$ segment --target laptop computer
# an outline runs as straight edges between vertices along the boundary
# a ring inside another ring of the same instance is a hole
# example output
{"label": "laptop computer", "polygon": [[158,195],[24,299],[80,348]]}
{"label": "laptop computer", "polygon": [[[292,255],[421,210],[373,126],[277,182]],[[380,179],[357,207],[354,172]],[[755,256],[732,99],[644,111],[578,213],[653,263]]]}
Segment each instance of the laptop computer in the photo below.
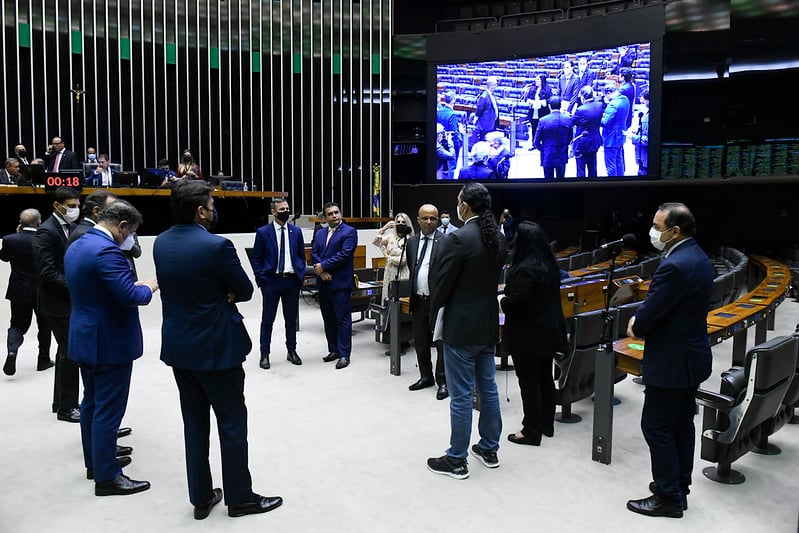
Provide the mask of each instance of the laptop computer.
{"label": "laptop computer", "polygon": [[139,179],[140,177],[139,186],[141,188],[160,188],[169,170],[154,168],[144,168],[139,173]]}
{"label": "laptop computer", "polygon": [[139,176],[137,172],[129,171],[118,171],[113,174],[113,187],[138,187],[139,183]]}

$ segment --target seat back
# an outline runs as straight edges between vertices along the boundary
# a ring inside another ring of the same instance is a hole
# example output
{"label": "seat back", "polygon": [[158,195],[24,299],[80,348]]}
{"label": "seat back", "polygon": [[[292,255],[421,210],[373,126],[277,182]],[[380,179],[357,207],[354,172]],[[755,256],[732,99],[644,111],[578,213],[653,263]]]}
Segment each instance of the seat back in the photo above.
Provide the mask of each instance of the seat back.
{"label": "seat back", "polygon": [[[569,337],[569,352],[561,359],[556,361],[556,403],[560,405],[581,400],[593,393],[594,385],[594,371],[596,351],[599,347],[604,325],[601,310],[576,315],[571,321],[572,325]],[[609,311],[614,319],[618,320],[618,312],[615,308]]]}
{"label": "seat back", "polygon": [[618,319],[616,322],[616,338],[627,337],[627,326],[630,319],[634,316],[638,309],[643,303],[643,301],[639,301],[617,306],[618,313]]}

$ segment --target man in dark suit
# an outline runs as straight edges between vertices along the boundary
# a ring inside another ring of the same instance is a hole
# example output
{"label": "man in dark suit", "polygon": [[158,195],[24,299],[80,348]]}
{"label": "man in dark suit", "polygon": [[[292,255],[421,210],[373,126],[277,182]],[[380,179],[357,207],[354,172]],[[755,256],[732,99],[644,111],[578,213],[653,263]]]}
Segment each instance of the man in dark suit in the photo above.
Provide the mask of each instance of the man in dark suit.
{"label": "man in dark suit", "polygon": [[53,214],[39,226],[32,243],[39,283],[38,300],[39,312],[49,319],[58,347],[56,359],[53,406],[53,412],[57,413],[58,420],[77,423],[81,420],[78,407],[78,397],[79,377],[77,364],[68,358],[68,337],[71,308],[71,299],[64,272],[64,256],[69,235],[73,230],[80,211],[79,193],[73,189],[60,186],[54,193]]}
{"label": "man in dark suit", "polygon": [[650,237],[654,247],[667,252],[655,273],[646,299],[628,324],[627,335],[632,338],[646,339],[642,369],[646,389],[641,421],[642,431],[650,450],[653,481],[650,485],[651,497],[628,501],[627,508],[634,512],[651,516],[681,517],[686,508],[693,465],[695,434],[693,419],[696,413],[695,397],[698,385],[708,378],[712,369],[712,356],[706,329],[706,315],[709,307],[714,275],[712,264],[694,239],[696,225],[694,217],[685,205],[678,203],[665,203],[660,206],[654,217]]}
{"label": "man in dark suit", "polygon": [[54,362],[50,359],[51,329],[48,320],[40,314],[36,306],[36,298],[38,287],[38,277],[34,261],[32,243],[33,237],[41,221],[41,215],[37,209],[27,209],[21,212],[17,232],[3,237],[0,260],[10,262],[11,270],[6,297],[10,301],[11,311],[11,318],[7,336],[7,356],[3,369],[4,373],[9,376],[15,374],[17,353],[30,326],[34,312],[37,320],[39,354],[37,362],[37,370],[42,371],[54,366]]}
{"label": "man in dark suit", "polygon": [[572,136],[572,120],[570,116],[560,111],[561,99],[557,96],[553,96],[548,99],[549,114],[540,119],[535,135],[533,143],[541,153],[541,163],[544,169],[544,177],[549,179],[556,178],[562,179],[565,175],[565,168],[568,161],[568,146]]}
{"label": "man in dark suit", "polygon": [[493,169],[488,164],[489,158],[490,146],[488,142],[484,141],[479,141],[473,145],[470,154],[470,158],[472,162],[469,166],[461,169],[457,179],[462,180],[492,180],[498,178]]}
{"label": "man in dark suit", "polygon": [[235,302],[251,300],[253,287],[241,265],[233,242],[209,232],[217,220],[210,186],[201,180],[179,180],[171,190],[171,208],[176,225],[157,237],[153,252],[163,309],[161,359],[172,368],[179,392],[184,425],[184,435],[190,500],[194,507],[194,519],[204,519],[222,498],[223,489],[213,488],[209,459],[210,407],[214,410],[219,431],[222,462],[224,495],[230,517],[271,511],[282,504],[282,498],[260,496],[252,491],[252,481],[248,466],[247,413],[244,396],[244,372],[242,364],[253,347]]}
{"label": "man in dark suit", "polygon": [[111,167],[111,163],[108,154],[100,154],[97,158],[97,166],[89,174],[86,179],[87,186],[102,187],[111,187],[114,183],[114,175],[116,171]]}
{"label": "man in dark suit", "polygon": [[270,369],[270,348],[274,321],[277,313],[278,303],[282,301],[288,362],[300,366],[302,362],[296,351],[296,336],[299,305],[299,295],[306,269],[302,231],[288,221],[291,215],[289,204],[285,198],[277,197],[271,201],[271,211],[274,218],[274,222],[257,229],[252,257],[252,264],[257,284],[261,290],[263,302],[260,332],[260,368]]}
{"label": "man in dark suit", "polygon": [[571,110],[573,111],[580,103],[579,98],[579,90],[586,86],[593,88],[594,83],[597,77],[597,72],[588,67],[588,59],[585,55],[578,58],[578,68],[576,74],[578,91],[571,103]]}
{"label": "man in dark suit", "polygon": [[15,146],[14,153],[12,157],[18,160],[20,164],[20,169],[24,172],[31,163],[29,160],[27,151],[25,146],[21,144]]}
{"label": "man in dark suit", "polygon": [[451,91],[445,92],[437,110],[437,123],[444,127],[445,135],[452,143],[455,154],[454,159],[448,160],[448,178],[454,178],[461,149],[463,145],[463,137],[460,131],[459,124],[459,114],[454,111],[454,105],[456,98],[455,93]]}
{"label": "man in dark suit", "polygon": [[496,77],[488,77],[486,81],[486,88],[476,100],[476,106],[474,116],[474,122],[477,126],[476,133],[478,140],[483,140],[486,133],[496,130],[497,122],[499,118],[498,106],[494,92],[498,84]]}
{"label": "man in dark suit", "polygon": [[343,222],[338,203],[328,202],[323,209],[324,220],[327,224],[327,231],[317,231],[314,236],[312,248],[312,261],[314,270],[318,276],[319,300],[329,352],[322,360],[326,362],[337,360],[336,369],[346,368],[350,364],[352,330],[351,307],[351,295],[354,284],[354,254],[357,244],[357,231]]}
{"label": "man in dark suit", "polygon": [[441,241],[430,306],[433,316],[442,315],[435,325],[443,340],[446,378],[451,400],[450,410],[451,426],[450,447],[443,457],[427,459],[428,470],[458,479],[465,479],[469,474],[467,464],[468,447],[471,435],[473,391],[476,384],[480,399],[479,431],[480,441],[471,448],[472,454],[488,468],[499,467],[497,453],[502,425],[498,394],[495,379],[495,355],[499,334],[499,313],[497,299],[497,284],[505,255],[505,240],[499,232],[496,220],[491,211],[491,196],[483,184],[469,182],[458,194],[458,216],[465,223],[459,230]]}
{"label": "man in dark suit", "polygon": [[68,241],[68,246],[83,235],[90,229],[95,227],[100,217],[100,211],[107,205],[112,203],[118,199],[116,195],[107,190],[98,190],[88,195],[84,200],[82,211],[82,219],[73,230],[70,235]]}
{"label": "man in dark suit", "polygon": [[408,387],[410,391],[415,391],[438,384],[437,399],[442,400],[448,397],[448,393],[444,368],[444,360],[440,342],[435,342],[437,356],[434,376],[430,346],[434,344],[431,326],[430,300],[431,288],[430,277],[435,271],[440,239],[444,238],[443,234],[436,230],[438,223],[438,210],[433,204],[424,204],[419,208],[417,219],[420,229],[420,234],[414,235],[408,240],[407,249],[408,264],[412,286],[410,304],[414,342],[420,374],[420,379]]}
{"label": "man in dark suit", "polygon": [[17,185],[17,184],[23,176],[20,171],[20,162],[15,158],[9,158],[5,161],[4,168],[0,172],[0,185]]}
{"label": "man in dark suit", "polygon": [[58,137],[53,137],[51,144],[53,151],[48,157],[47,164],[47,170],[51,172],[57,172],[81,170],[82,166],[80,159],[74,152],[66,149],[62,138]]}
{"label": "man in dark suit", "polygon": [[562,71],[558,78],[558,87],[559,91],[558,95],[563,106],[563,111],[568,111],[572,103],[576,101],[580,87],[578,77],[574,73],[574,68],[571,60],[567,60],[562,63]]}
{"label": "man in dark suit", "polygon": [[156,279],[136,284],[121,248],[126,241],[130,241],[142,220],[141,214],[128,202],[120,200],[103,208],[96,226],[88,230],[83,237],[70,246],[64,258],[66,280],[72,296],[73,311],[70,318],[69,357],[78,363],[84,386],[84,396],[81,405],[81,435],[87,478],[95,480],[95,496],[126,495],[148,490],[150,482],[132,480],[122,473],[121,466],[130,462],[117,460],[117,436],[127,405],[133,361],[143,354],[143,339],[137,306],[147,305],[158,288]]}
{"label": "man in dark suit", "polygon": [[597,177],[597,152],[602,143],[602,138],[600,132],[600,125],[603,113],[603,106],[602,102],[595,100],[592,88],[587,85],[580,89],[580,99],[582,103],[575,111],[573,117],[575,132],[572,142],[578,177]]}
{"label": "man in dark suit", "polygon": [[606,176],[623,176],[625,172],[624,150],[623,150],[626,139],[624,132],[626,128],[626,120],[631,108],[631,103],[626,96],[620,93],[614,81],[607,81],[604,90],[606,106],[601,120],[604,156],[607,173]]}

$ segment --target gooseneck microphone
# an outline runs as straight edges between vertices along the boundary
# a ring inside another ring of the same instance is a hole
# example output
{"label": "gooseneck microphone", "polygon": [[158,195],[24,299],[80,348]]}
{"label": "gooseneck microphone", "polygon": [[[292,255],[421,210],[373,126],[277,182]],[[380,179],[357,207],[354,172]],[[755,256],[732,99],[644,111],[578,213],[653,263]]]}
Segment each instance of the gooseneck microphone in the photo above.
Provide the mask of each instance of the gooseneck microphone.
{"label": "gooseneck microphone", "polygon": [[604,249],[617,246],[630,247],[634,246],[636,243],[636,239],[635,235],[631,234],[626,234],[620,239],[603,244],[600,247],[600,249]]}

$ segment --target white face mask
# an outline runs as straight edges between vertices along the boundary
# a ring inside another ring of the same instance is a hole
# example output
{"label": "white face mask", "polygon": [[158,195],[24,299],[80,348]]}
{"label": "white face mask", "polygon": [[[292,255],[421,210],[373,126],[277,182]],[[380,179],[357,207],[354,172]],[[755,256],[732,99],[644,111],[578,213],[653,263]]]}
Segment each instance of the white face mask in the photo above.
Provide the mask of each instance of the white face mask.
{"label": "white face mask", "polygon": [[649,232],[650,239],[653,247],[660,251],[664,250],[666,245],[668,241],[664,242],[660,241],[661,237],[664,232],[656,230],[655,228],[651,228]]}
{"label": "white face mask", "polygon": [[78,219],[80,211],[79,207],[69,208],[69,206],[66,210],[66,214],[64,215],[64,219],[68,222],[73,222]]}
{"label": "white face mask", "polygon": [[132,233],[119,245],[119,246],[121,250],[126,251],[131,250],[135,243],[134,237]]}
{"label": "white face mask", "polygon": [[441,224],[444,226],[448,226],[450,221],[449,218],[442,218],[441,220]]}
{"label": "white face mask", "polygon": [[88,160],[92,162],[95,162],[97,158],[96,154],[88,154]]}
{"label": "white face mask", "polygon": [[460,206],[463,204],[461,203],[456,207],[458,219],[462,222],[465,222],[464,217],[461,212]]}

